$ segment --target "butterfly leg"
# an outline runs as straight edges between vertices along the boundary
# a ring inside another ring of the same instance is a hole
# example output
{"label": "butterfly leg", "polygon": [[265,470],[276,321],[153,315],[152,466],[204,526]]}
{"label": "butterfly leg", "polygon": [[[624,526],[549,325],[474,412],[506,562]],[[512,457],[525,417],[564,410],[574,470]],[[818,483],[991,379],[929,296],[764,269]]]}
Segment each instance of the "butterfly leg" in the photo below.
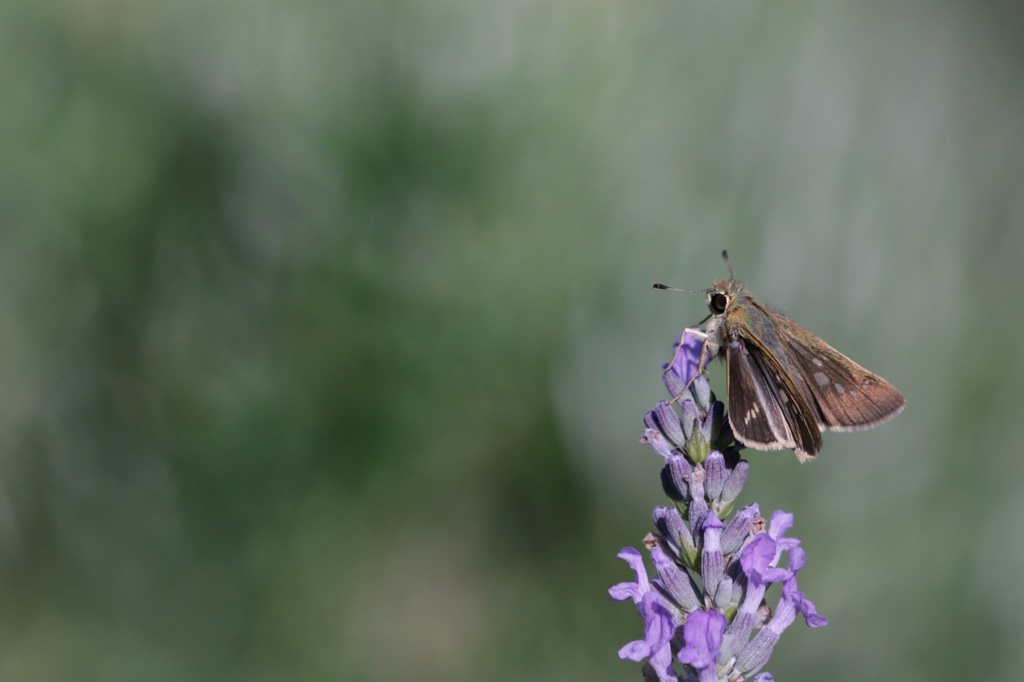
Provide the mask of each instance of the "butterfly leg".
{"label": "butterfly leg", "polygon": [[702,375],[706,369],[708,363],[717,353],[718,346],[712,336],[699,329],[687,328],[683,331],[671,361],[664,371],[668,372],[675,364],[685,342],[685,338],[688,333],[702,341],[701,353],[696,371],[687,381],[681,392],[671,399],[668,404],[675,404],[686,393],[696,377]]}

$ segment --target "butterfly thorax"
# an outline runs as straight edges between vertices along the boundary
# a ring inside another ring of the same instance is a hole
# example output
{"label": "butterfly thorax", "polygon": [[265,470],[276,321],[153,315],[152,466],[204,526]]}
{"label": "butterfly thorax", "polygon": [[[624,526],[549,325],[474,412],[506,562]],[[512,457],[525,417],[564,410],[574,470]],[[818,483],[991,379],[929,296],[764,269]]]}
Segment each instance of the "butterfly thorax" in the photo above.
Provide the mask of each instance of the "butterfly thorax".
{"label": "butterfly thorax", "polygon": [[762,306],[748,291],[743,283],[734,279],[725,279],[714,283],[707,291],[706,301],[712,316],[708,322],[704,333],[708,335],[712,353],[724,356],[728,344],[738,344],[742,337],[756,336],[773,353],[778,357],[785,357],[786,351],[776,328],[771,319],[772,313]]}

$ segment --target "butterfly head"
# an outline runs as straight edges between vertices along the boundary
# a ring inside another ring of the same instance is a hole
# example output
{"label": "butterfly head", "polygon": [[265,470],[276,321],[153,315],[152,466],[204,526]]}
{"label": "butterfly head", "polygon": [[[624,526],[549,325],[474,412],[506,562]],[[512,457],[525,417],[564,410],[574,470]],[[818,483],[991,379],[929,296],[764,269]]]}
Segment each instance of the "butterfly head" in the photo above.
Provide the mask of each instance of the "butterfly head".
{"label": "butterfly head", "polygon": [[745,286],[740,282],[731,278],[718,281],[706,290],[706,302],[710,312],[714,316],[724,315],[746,291]]}

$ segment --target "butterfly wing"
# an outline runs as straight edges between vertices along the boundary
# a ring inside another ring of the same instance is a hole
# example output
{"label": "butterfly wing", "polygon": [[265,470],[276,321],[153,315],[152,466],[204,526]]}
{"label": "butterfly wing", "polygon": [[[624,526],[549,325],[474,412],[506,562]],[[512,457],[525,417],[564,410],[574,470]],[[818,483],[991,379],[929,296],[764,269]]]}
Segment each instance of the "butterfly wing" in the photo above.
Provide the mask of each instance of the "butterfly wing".
{"label": "butterfly wing", "polygon": [[795,381],[802,383],[802,391],[815,414],[821,427],[837,431],[850,431],[870,428],[885,422],[899,414],[905,406],[905,400],[898,390],[884,379],[865,369],[837,351],[823,341],[784,316],[776,314],[773,320],[785,345],[791,360],[801,371],[795,373]]}
{"label": "butterfly wing", "polygon": [[799,389],[783,368],[777,357],[754,336],[743,334],[741,328],[733,327],[728,331],[726,344],[727,387],[731,428],[738,438],[748,446],[763,450],[794,449],[801,460],[812,459],[821,447],[820,427],[813,420],[814,413]]}

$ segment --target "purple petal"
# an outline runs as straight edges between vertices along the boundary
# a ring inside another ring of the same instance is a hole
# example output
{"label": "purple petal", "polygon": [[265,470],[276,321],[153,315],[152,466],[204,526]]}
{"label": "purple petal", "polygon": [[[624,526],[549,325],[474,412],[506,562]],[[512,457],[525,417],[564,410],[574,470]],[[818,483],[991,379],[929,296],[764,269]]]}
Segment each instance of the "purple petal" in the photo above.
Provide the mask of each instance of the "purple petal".
{"label": "purple petal", "polygon": [[800,570],[804,566],[806,559],[806,553],[801,547],[794,547],[788,551],[787,567],[794,574]]}
{"label": "purple petal", "polygon": [[624,559],[634,571],[637,577],[636,582],[625,582],[617,584],[609,589],[609,593],[613,600],[620,601],[631,598],[634,602],[639,603],[644,594],[651,590],[648,577],[641,553],[632,547],[625,547],[616,555],[620,558]]}
{"label": "purple petal", "polygon": [[644,639],[636,640],[625,645],[618,652],[620,658],[639,662],[645,659],[664,658],[664,651],[668,649],[670,657],[671,640],[678,625],[671,612],[665,604],[661,595],[655,591],[649,591],[637,606],[645,622]]}
{"label": "purple petal", "polygon": [[701,354],[704,347],[704,341],[689,329],[684,329],[680,336],[680,341],[674,346],[674,354],[670,366],[666,366],[684,385],[694,377],[700,365]]}
{"label": "purple petal", "polygon": [[766,534],[762,533],[753,538],[744,549],[740,558],[742,570],[750,580],[759,582],[762,575],[769,570],[776,554],[776,542]]}
{"label": "purple petal", "polygon": [[804,594],[797,589],[797,583],[795,578],[784,582],[783,589],[782,601],[792,604],[796,611],[803,615],[807,625],[812,628],[825,626],[829,623],[828,619],[817,613],[815,606],[810,600],[805,598]]}
{"label": "purple petal", "polygon": [[778,541],[784,536],[785,532],[791,528],[794,522],[794,514],[780,510],[776,510],[772,515],[769,526],[768,535],[774,540]]}
{"label": "purple petal", "polygon": [[690,613],[684,625],[684,635],[685,645],[680,651],[677,657],[681,662],[691,665],[698,671],[710,669],[714,667],[717,661],[723,635],[726,625],[726,618],[717,611],[713,609],[709,611],[698,610]]}

